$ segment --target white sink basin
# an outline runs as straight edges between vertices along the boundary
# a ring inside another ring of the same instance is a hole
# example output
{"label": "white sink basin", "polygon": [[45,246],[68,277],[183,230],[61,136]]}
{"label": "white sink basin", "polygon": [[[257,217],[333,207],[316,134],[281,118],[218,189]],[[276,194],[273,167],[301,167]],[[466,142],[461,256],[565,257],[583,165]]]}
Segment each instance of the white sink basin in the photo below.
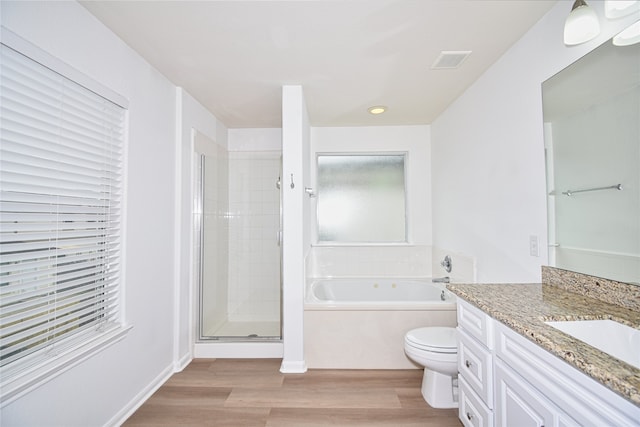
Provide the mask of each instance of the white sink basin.
{"label": "white sink basin", "polygon": [[547,321],[545,323],[602,351],[631,365],[640,369],[640,330],[628,326],[611,320],[579,320],[577,321]]}

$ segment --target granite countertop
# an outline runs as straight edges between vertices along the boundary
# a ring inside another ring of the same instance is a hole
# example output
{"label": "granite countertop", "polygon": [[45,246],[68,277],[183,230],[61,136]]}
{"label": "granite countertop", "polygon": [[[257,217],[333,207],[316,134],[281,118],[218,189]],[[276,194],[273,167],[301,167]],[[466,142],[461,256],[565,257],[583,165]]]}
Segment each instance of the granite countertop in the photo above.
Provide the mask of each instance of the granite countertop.
{"label": "granite countertop", "polygon": [[640,407],[640,370],[558,330],[544,323],[545,321],[562,320],[583,320],[610,319],[640,329],[640,312],[615,304],[563,289],[551,284],[450,284],[447,289],[512,329],[629,400]]}

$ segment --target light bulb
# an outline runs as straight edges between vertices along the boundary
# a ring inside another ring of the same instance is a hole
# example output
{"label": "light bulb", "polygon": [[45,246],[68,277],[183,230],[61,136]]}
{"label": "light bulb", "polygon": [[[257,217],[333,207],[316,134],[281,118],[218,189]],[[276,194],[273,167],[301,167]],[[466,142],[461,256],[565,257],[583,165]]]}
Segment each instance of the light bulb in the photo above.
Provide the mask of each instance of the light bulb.
{"label": "light bulb", "polygon": [[640,21],[636,21],[636,22],[628,27],[617,35],[613,37],[613,44],[617,46],[626,46],[634,44],[640,42]]}
{"label": "light bulb", "polygon": [[636,0],[606,0],[604,5],[605,11],[605,16],[610,19],[614,19],[619,18],[640,10],[640,1]]}
{"label": "light bulb", "polygon": [[585,1],[581,0],[576,0],[570,13],[565,22],[564,33],[564,43],[567,45],[575,45],[586,42],[596,37],[600,32],[600,27],[598,18],[594,10],[587,5]]}

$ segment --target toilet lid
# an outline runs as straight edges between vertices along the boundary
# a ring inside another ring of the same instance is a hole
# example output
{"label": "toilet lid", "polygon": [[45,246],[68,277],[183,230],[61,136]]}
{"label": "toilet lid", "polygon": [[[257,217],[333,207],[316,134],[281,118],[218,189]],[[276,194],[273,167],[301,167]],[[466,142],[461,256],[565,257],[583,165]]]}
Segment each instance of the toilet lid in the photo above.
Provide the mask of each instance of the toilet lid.
{"label": "toilet lid", "polygon": [[417,348],[442,353],[454,353],[457,351],[456,332],[455,328],[449,327],[425,327],[412,330],[407,333],[405,337],[406,341],[411,345]]}

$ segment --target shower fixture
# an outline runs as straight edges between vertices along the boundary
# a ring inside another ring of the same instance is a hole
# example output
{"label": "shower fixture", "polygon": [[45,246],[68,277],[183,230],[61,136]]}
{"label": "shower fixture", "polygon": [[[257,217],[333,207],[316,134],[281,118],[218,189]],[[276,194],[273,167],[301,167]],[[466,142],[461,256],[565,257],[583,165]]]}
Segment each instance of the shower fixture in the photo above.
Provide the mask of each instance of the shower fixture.
{"label": "shower fixture", "polygon": [[450,256],[448,255],[446,255],[442,262],[439,264],[444,268],[446,272],[450,273],[452,270],[452,261]]}

